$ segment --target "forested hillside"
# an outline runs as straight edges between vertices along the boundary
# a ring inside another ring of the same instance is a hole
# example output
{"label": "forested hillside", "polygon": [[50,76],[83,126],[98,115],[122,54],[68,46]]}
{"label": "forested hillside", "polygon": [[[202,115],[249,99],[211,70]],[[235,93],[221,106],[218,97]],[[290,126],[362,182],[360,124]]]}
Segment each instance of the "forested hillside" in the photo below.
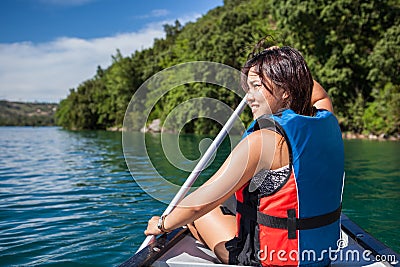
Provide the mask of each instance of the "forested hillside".
{"label": "forested hillside", "polygon": [[0,126],[55,126],[55,121],[54,116],[58,106],[57,104],[45,103],[33,103],[13,102],[2,100],[0,100]]}
{"label": "forested hillside", "polygon": [[[155,39],[153,47],[135,53],[124,58],[118,51],[113,57],[113,64],[106,69],[98,67],[97,74],[70,91],[68,97],[61,102],[56,114],[58,124],[69,129],[104,129],[122,126],[124,114],[131,97],[141,84],[154,74],[166,68],[180,63],[194,61],[210,61],[222,63],[238,69],[243,65],[252,47],[258,40],[267,35],[272,35],[279,45],[289,45],[295,47],[305,56],[315,79],[321,83],[331,97],[343,131],[359,133],[388,134],[399,134],[400,127],[400,2],[396,0],[371,1],[367,0],[308,0],[250,0],[246,1],[232,0],[225,0],[223,6],[215,8],[196,21],[182,26],[177,20],[174,25],[164,25],[166,39]],[[149,120],[159,118],[163,121],[172,109],[183,101],[196,97],[209,97],[223,101],[234,109],[240,100],[235,95],[208,84],[184,85],[172,91],[159,101],[153,109]],[[188,124],[184,130],[188,132],[203,133],[215,133],[219,126],[204,119],[199,119]],[[242,116],[245,121],[251,120],[248,110]]]}

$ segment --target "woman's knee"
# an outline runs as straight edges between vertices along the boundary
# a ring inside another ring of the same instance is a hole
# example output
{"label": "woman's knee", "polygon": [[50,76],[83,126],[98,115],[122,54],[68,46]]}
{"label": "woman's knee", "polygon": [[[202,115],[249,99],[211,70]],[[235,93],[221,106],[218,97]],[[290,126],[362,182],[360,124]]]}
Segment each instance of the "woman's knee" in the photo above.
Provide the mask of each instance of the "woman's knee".
{"label": "woman's knee", "polygon": [[224,215],[218,206],[218,208],[205,215],[194,222],[194,227],[199,237],[198,239],[207,245],[210,249],[215,250],[216,245],[222,242],[226,242],[234,237],[236,232],[236,220],[234,216],[228,215]]}
{"label": "woman's knee", "polygon": [[222,242],[221,242],[215,245],[214,250],[214,252],[219,259],[222,263],[227,264],[229,263],[229,253],[225,246],[226,241]]}

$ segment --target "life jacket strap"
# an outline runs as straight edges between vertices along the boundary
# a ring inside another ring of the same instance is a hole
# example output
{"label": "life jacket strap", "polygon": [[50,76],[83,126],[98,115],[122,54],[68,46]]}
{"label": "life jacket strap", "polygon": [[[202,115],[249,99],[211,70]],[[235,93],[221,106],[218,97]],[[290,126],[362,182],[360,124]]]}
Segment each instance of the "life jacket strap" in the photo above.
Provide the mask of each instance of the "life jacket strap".
{"label": "life jacket strap", "polygon": [[325,214],[307,218],[296,218],[296,209],[291,209],[287,210],[288,217],[283,218],[269,215],[258,211],[256,209],[237,201],[237,212],[241,214],[243,218],[255,221],[258,223],[268,227],[288,230],[288,239],[296,239],[296,230],[304,230],[317,228],[325,226],[330,224],[336,221],[340,218],[341,210],[342,206],[341,205],[335,210],[331,212]]}

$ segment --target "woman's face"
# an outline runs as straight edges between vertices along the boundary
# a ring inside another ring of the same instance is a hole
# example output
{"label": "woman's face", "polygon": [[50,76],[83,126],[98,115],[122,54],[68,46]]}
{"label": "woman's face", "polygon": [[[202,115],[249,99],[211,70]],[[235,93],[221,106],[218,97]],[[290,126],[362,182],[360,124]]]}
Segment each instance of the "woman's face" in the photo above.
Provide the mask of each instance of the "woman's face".
{"label": "woman's face", "polygon": [[261,78],[256,72],[256,67],[252,67],[249,71],[247,81],[249,89],[247,93],[247,102],[251,109],[253,114],[253,119],[257,119],[259,117],[264,114],[271,114],[275,113],[280,109],[285,107],[285,99],[287,98],[287,94],[284,90],[279,88],[275,88],[272,83],[269,79],[264,79],[263,84]]}

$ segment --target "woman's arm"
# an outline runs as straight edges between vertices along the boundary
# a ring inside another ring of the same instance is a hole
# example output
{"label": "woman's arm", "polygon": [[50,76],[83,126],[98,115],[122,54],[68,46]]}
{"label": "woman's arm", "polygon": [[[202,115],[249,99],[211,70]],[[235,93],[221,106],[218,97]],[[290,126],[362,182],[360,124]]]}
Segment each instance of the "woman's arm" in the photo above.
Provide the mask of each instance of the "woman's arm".
{"label": "woman's arm", "polygon": [[[250,135],[238,144],[218,171],[205,183],[195,191],[183,199],[183,200],[164,220],[164,228],[167,230],[172,230],[192,222],[219,206],[239,189],[247,182],[259,171],[263,168],[267,170],[273,161],[275,145],[275,133],[265,130],[260,130]],[[159,216],[154,216],[149,222],[145,235],[157,235],[162,233],[157,227]]]}
{"label": "woman's arm", "polygon": [[329,111],[333,113],[333,106],[331,101],[327,93],[324,89],[318,82],[314,81],[314,83],[311,101],[313,106],[314,106],[318,109],[324,109]]}

